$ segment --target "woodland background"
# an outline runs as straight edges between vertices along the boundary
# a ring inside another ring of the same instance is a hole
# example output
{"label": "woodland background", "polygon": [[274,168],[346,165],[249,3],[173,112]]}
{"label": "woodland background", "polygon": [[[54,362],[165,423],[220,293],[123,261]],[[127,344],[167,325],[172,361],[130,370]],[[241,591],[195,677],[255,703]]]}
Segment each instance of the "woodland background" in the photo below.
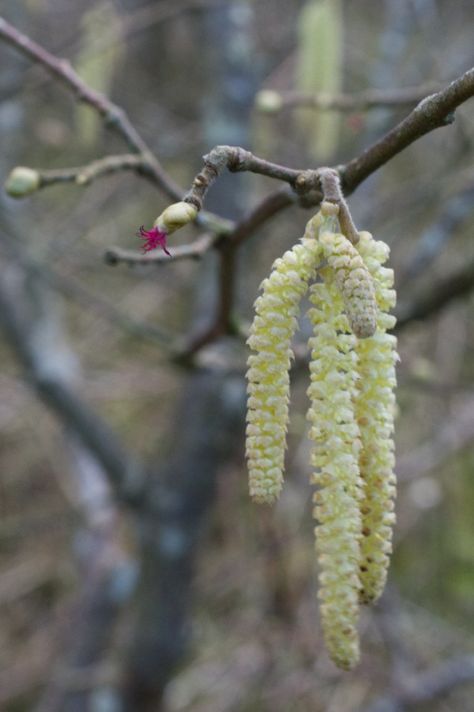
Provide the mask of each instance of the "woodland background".
{"label": "woodland background", "polygon": [[[318,622],[308,446],[305,419],[307,376],[304,366],[295,368],[286,488],[276,510],[261,509],[248,501],[243,449],[246,346],[240,334],[250,322],[258,287],[276,257],[296,242],[312,212],[296,206],[283,210],[240,246],[233,268],[232,328],[200,349],[192,363],[178,364],[169,358],[169,344],[184,343],[211,323],[222,296],[222,266],[214,250],[201,259],[135,267],[106,265],[102,256],[111,245],[138,249],[137,226],[149,226],[170,200],[133,172],[118,172],[85,186],[53,185],[20,202],[0,195],[0,257],[4,292],[18,311],[40,371],[75,395],[75,417],[95,415],[84,424],[108,447],[110,471],[148,469],[148,506],[112,489],[101,460],[77,438],[74,421],[55,416],[36,396],[46,397],[37,372],[26,379],[20,351],[10,328],[1,344],[0,463],[0,709],[10,712],[165,710],[172,712],[329,712],[472,709],[474,686],[474,348],[473,289],[474,105],[472,101],[457,109],[455,122],[419,140],[366,180],[349,199],[356,223],[391,245],[399,297],[399,413],[396,438],[400,484],[395,551],[386,595],[362,617],[362,662],[354,673],[337,672],[324,651]],[[2,0],[3,17],[60,57],[67,57],[83,79],[121,105],[171,176],[187,190],[202,164],[201,156],[218,143],[243,146],[270,160],[297,168],[335,165],[353,158],[406,114],[409,106],[340,114],[319,125],[329,155],[314,155],[313,118],[288,109],[276,116],[259,113],[253,104],[258,89],[294,89],[299,15],[305,3],[282,0],[147,1],[133,0]],[[474,8],[470,0],[344,0],[343,13],[344,55],[337,81],[346,92],[445,83],[474,65],[472,30]],[[64,169],[124,150],[123,142],[40,68],[0,42],[0,174],[4,180],[14,165]],[[262,176],[225,173],[212,188],[205,206],[227,219],[239,218],[278,185]],[[171,239],[171,247],[190,242],[202,231],[190,226]],[[309,328],[303,319],[301,345]]]}

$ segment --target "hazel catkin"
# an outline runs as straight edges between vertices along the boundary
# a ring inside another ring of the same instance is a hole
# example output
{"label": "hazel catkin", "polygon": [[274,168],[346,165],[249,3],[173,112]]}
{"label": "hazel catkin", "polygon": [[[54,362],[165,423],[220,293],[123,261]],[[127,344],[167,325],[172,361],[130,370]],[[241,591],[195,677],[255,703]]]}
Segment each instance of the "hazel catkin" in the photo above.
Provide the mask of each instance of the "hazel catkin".
{"label": "hazel catkin", "polygon": [[321,219],[317,215],[308,224],[302,241],[275,261],[270,275],[261,285],[263,292],[255,302],[256,313],[247,343],[254,352],[248,359],[248,397],[246,455],[248,462],[250,496],[258,503],[272,503],[277,499],[282,488],[288,414],[289,388],[289,369],[292,356],[291,341],[297,326],[300,301],[307,289],[310,278],[314,277],[320,257],[320,248],[314,234]]}

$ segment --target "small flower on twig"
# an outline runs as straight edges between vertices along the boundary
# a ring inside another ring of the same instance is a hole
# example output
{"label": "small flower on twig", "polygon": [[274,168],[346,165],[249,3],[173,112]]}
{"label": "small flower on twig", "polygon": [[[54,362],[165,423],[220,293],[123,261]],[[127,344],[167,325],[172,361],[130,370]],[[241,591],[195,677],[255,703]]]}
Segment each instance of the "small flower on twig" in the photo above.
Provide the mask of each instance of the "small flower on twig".
{"label": "small flower on twig", "polygon": [[168,255],[171,256],[171,254],[167,248],[166,243],[167,237],[167,233],[155,226],[150,230],[146,230],[142,225],[136,235],[145,241],[142,247],[143,254],[149,252],[159,247]]}

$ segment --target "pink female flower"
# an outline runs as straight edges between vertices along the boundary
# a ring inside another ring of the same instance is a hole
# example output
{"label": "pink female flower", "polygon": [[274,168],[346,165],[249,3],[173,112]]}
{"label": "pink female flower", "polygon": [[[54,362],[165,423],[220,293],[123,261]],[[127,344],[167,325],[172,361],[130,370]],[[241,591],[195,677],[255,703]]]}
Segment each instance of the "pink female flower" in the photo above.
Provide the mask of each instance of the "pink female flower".
{"label": "pink female flower", "polygon": [[163,231],[159,230],[159,228],[155,226],[150,230],[146,230],[142,225],[136,235],[145,241],[142,247],[143,254],[160,247],[167,255],[171,256],[171,254],[168,250],[166,245],[167,233]]}

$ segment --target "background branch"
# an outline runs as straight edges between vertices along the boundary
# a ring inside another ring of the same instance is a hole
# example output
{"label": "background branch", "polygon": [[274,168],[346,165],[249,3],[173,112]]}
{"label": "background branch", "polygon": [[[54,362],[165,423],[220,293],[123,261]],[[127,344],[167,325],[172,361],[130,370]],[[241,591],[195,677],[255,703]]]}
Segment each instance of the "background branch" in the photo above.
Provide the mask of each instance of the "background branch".
{"label": "background branch", "polygon": [[453,122],[455,109],[474,95],[474,68],[471,68],[445,88],[427,97],[417,105],[411,113],[384,136],[367,149],[359,156],[340,168],[341,179],[343,188],[346,193],[352,193],[357,186],[371,174],[415,141],[435,129],[448,125]]}
{"label": "background branch", "polygon": [[286,108],[302,107],[323,110],[335,110],[344,112],[365,111],[375,108],[405,107],[419,102],[431,92],[440,89],[440,83],[430,82],[416,87],[409,87],[398,89],[371,89],[354,93],[337,94],[321,93],[312,94],[295,91],[287,91],[263,90],[256,96],[256,108],[266,113],[277,113]]}
{"label": "background branch", "polygon": [[412,297],[409,303],[401,303],[396,313],[397,319],[396,332],[411,322],[425,319],[440,311],[455,300],[464,297],[474,290],[474,259],[471,259],[457,269],[430,284],[424,291]]}
{"label": "background branch", "polygon": [[21,307],[21,297],[14,290],[13,281],[6,271],[0,276],[0,322],[36,393],[70,430],[75,433],[84,445],[93,453],[108,475],[114,493],[121,502],[135,505],[143,491],[146,473],[135,457],[125,449],[106,423],[86,404],[61,375],[61,370],[56,368],[54,363],[45,362],[35,341],[40,337],[41,327],[38,323],[39,331],[35,330],[25,317]]}

